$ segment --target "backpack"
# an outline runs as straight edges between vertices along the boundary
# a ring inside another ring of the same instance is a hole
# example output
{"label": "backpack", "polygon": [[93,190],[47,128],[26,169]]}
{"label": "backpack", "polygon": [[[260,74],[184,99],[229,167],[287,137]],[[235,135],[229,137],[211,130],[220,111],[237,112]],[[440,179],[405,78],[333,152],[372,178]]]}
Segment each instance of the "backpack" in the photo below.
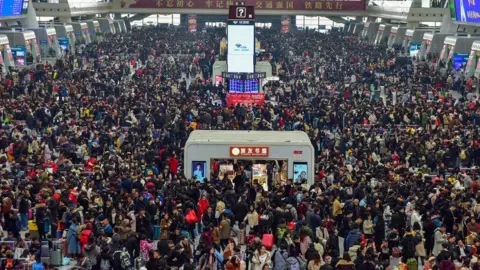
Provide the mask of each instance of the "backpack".
{"label": "backpack", "polygon": [[302,265],[301,261],[298,258],[294,257],[290,257],[286,259],[287,265],[289,270],[295,270],[306,269],[305,266],[305,264]]}
{"label": "backpack", "polygon": [[277,227],[277,239],[280,240],[284,238],[286,231],[287,233],[287,228],[283,227],[279,227],[278,229]]}
{"label": "backpack", "polygon": [[417,270],[418,268],[417,263],[417,259],[413,258],[409,258],[411,259],[408,259],[406,264],[408,269],[409,270]]}
{"label": "backpack", "polygon": [[43,263],[40,262],[36,262],[32,264],[32,269],[35,270],[45,270],[45,268],[43,264]]}
{"label": "backpack", "polygon": [[107,259],[102,259],[101,262],[100,267],[101,265],[101,269],[110,269],[110,261]]}
{"label": "backpack", "polygon": [[131,264],[130,260],[130,256],[126,250],[124,248],[123,250],[114,252],[113,257],[114,258],[116,254],[116,253],[120,253],[120,259],[121,265],[123,269],[127,269]]}

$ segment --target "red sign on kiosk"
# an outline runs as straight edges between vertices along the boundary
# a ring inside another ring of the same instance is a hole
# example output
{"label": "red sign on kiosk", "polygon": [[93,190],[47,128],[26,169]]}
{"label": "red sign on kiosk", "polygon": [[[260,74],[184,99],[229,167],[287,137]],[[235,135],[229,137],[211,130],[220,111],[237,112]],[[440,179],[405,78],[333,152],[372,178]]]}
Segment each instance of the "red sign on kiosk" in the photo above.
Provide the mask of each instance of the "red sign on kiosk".
{"label": "red sign on kiosk", "polygon": [[227,97],[226,101],[228,107],[235,106],[238,104],[242,104],[246,106],[256,105],[261,106],[264,104],[265,100],[265,95],[262,93],[253,94],[243,93],[227,93]]}
{"label": "red sign on kiosk", "polygon": [[261,146],[231,146],[230,149],[230,156],[233,157],[268,157],[269,155],[269,147]]}

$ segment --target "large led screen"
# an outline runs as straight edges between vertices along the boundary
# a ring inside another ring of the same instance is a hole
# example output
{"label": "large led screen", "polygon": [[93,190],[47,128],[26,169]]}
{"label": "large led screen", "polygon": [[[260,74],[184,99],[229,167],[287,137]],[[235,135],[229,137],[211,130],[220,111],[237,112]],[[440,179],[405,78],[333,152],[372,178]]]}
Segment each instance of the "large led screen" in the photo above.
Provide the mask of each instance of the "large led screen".
{"label": "large led screen", "polygon": [[237,73],[250,73],[254,72],[254,57],[255,49],[254,30],[254,25],[228,25],[228,54],[227,58],[228,72]]}
{"label": "large led screen", "polygon": [[0,16],[16,16],[20,15],[25,14],[28,8],[28,0],[0,0]]}
{"label": "large led screen", "polygon": [[450,7],[453,20],[464,22],[473,23],[480,23],[480,5],[476,5],[476,0],[450,0]]}

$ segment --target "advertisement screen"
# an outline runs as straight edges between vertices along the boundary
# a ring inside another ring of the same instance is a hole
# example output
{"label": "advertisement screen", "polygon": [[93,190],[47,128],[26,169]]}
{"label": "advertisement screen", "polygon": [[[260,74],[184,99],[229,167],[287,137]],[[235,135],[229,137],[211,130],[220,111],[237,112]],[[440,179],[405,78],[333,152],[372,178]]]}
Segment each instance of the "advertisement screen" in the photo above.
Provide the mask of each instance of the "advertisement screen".
{"label": "advertisement screen", "polygon": [[250,73],[254,72],[254,57],[255,49],[254,30],[254,25],[228,25],[228,54],[227,59],[228,63],[228,72],[246,73]]}
{"label": "advertisement screen", "polygon": [[459,70],[461,67],[467,63],[469,58],[469,54],[465,53],[457,53],[453,55],[453,66],[455,70]]}
{"label": "advertisement screen", "polygon": [[417,56],[417,55],[420,50],[421,46],[422,46],[420,42],[410,42],[410,57],[412,57]]}
{"label": "advertisement screen", "polygon": [[192,164],[192,178],[196,177],[195,178],[196,180],[202,183],[204,182],[204,178],[206,178],[206,162],[204,161],[193,161]]}
{"label": "advertisement screen", "polygon": [[307,180],[308,178],[308,164],[306,163],[294,163],[293,167],[294,179],[294,183],[299,182],[301,183],[304,179]]}

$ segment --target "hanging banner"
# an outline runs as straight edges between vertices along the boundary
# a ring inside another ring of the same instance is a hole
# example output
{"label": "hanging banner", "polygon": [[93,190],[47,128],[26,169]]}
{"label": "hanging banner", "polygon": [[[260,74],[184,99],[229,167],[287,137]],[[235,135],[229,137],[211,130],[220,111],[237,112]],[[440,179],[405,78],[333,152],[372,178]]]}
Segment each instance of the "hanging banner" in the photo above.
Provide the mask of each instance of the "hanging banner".
{"label": "hanging banner", "polygon": [[[334,0],[332,1],[316,0],[244,0],[245,6],[254,6],[256,10],[272,10],[276,11],[293,10],[299,10],[303,11],[308,10],[316,11],[320,10],[329,11],[343,11],[347,10],[362,11],[366,9],[366,0]],[[143,8],[172,9],[228,9],[229,6],[233,6],[235,1],[233,0],[123,0],[114,2],[119,8]]]}
{"label": "hanging banner", "polygon": [[281,33],[286,33],[290,32],[290,17],[288,16],[282,16],[281,19]]}
{"label": "hanging banner", "polygon": [[222,41],[220,43],[220,56],[225,56],[227,51],[227,42],[225,38],[222,38]]}
{"label": "hanging banner", "polygon": [[191,32],[196,32],[197,30],[197,16],[195,15],[188,15],[188,31]]}
{"label": "hanging banner", "polygon": [[255,105],[261,106],[263,105],[265,101],[265,97],[263,93],[253,94],[249,94],[243,93],[237,94],[227,93],[227,105],[228,107],[232,106],[236,106],[237,104],[241,104],[251,106],[252,104]]}

